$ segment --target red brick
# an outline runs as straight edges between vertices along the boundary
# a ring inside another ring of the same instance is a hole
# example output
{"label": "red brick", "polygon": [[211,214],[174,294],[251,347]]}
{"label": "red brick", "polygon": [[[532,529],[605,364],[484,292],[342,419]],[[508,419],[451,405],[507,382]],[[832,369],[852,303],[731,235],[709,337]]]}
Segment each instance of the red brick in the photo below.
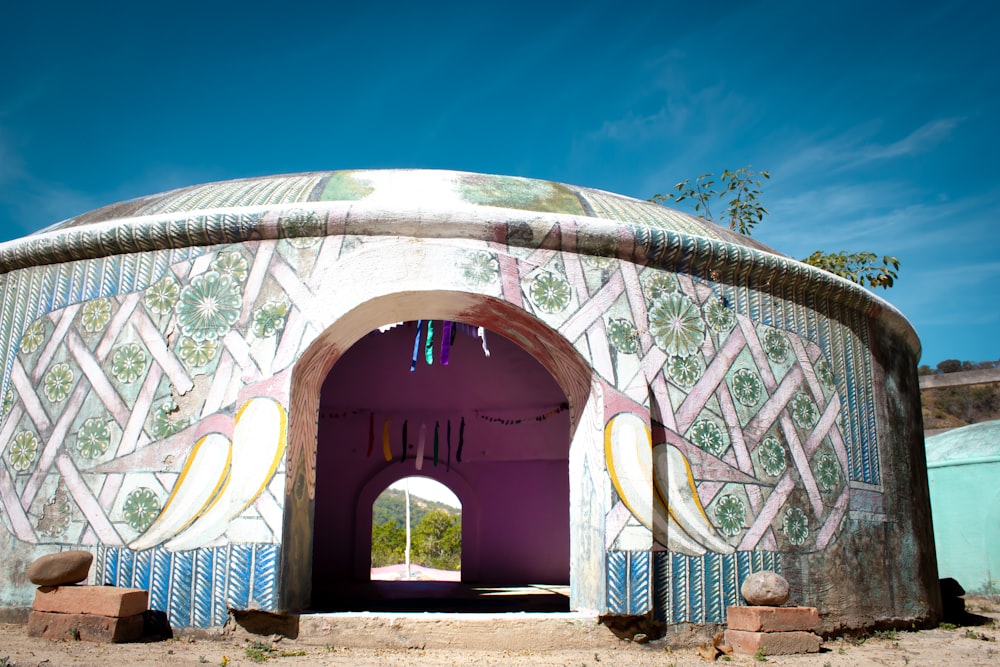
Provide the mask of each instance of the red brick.
{"label": "red brick", "polygon": [[136,641],[142,638],[144,630],[144,614],[140,613],[132,616],[118,618],[86,614],[67,614],[33,611],[29,613],[28,632],[29,637],[41,637],[55,639],[71,639],[77,637],[81,640],[106,643],[110,642],[117,643]]}
{"label": "red brick", "polygon": [[821,637],[810,632],[795,631],[783,632],[750,632],[730,629],[725,631],[725,641],[732,646],[736,653],[750,655],[755,655],[763,647],[763,655],[780,655],[818,652],[822,641]]}
{"label": "red brick", "polygon": [[730,629],[743,631],[758,632],[787,631],[814,631],[820,629],[820,621],[817,609],[812,607],[778,607],[756,606],[729,606],[727,610],[727,622]]}
{"label": "red brick", "polygon": [[89,614],[110,617],[125,617],[140,614],[148,609],[148,591],[141,589],[122,588],[109,586],[59,586],[57,587],[41,587],[37,589],[32,609],[36,611],[70,614]]}

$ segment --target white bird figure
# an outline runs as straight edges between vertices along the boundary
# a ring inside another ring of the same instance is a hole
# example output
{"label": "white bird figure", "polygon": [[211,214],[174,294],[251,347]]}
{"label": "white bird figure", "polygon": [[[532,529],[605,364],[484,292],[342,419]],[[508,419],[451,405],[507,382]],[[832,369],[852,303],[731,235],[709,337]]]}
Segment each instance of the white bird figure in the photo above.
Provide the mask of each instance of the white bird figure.
{"label": "white bird figure", "polygon": [[732,553],[735,548],[720,537],[709,520],[701,503],[688,461],[680,450],[670,444],[660,443],[654,449],[649,428],[644,420],[632,413],[621,413],[610,420],[605,429],[605,453],[612,482],[626,506],[641,523],[651,530],[658,541],[665,541],[669,550],[689,555],[702,555],[708,550],[723,553]]}

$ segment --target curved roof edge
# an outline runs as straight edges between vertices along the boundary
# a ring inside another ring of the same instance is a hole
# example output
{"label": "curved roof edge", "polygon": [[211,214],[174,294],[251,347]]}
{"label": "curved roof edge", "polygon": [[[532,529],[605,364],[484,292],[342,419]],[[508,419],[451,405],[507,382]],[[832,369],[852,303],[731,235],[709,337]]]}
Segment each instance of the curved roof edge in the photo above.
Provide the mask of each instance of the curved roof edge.
{"label": "curved roof edge", "polygon": [[[698,272],[713,279],[800,297],[806,286],[830,301],[881,319],[920,357],[920,342],[911,324],[894,306],[861,286],[783,255],[756,241],[678,211],[608,193],[603,194],[657,209],[684,231],[668,229],[645,220],[628,220],[453,201],[439,207],[425,199],[415,205],[365,199],[276,202],[259,205],[170,211],[84,222],[73,219],[29,236],[0,244],[0,273],[34,266],[163,249],[217,245],[259,240],[346,233],[376,236],[404,236],[496,241],[499,237],[514,246],[572,251],[617,258],[681,272]],[[144,198],[125,203],[133,215],[152,198]],[[151,197],[159,201],[166,195],[191,191],[191,187]],[[315,224],[316,214],[326,215],[326,228]],[[563,234],[548,234],[554,223],[563,227]],[[625,240],[619,231],[623,225],[632,231]],[[508,234],[510,224],[518,226],[518,234]]]}
{"label": "curved roof edge", "polygon": [[1000,419],[963,426],[926,438],[925,443],[927,463],[929,467],[943,467],[957,465],[993,462],[1000,460]]}

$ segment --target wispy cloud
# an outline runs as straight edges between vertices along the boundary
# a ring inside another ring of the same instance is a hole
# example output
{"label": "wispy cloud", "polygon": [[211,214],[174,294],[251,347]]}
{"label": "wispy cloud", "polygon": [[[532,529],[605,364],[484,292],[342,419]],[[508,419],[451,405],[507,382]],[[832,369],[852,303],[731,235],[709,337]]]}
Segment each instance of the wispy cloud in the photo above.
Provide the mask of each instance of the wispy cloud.
{"label": "wispy cloud", "polygon": [[886,159],[916,154],[928,149],[944,140],[963,119],[959,118],[949,118],[934,121],[927,123],[900,140],[884,146],[870,145],[865,147],[862,154],[858,159],[862,162]]}
{"label": "wispy cloud", "polygon": [[902,138],[887,144],[872,141],[871,137],[878,129],[878,124],[873,122],[854,127],[831,138],[824,139],[820,136],[804,137],[781,150],[787,157],[773,168],[774,173],[790,180],[819,173],[844,172],[871,163],[914,155],[929,150],[944,141],[965,118],[953,117],[934,120],[926,123]]}

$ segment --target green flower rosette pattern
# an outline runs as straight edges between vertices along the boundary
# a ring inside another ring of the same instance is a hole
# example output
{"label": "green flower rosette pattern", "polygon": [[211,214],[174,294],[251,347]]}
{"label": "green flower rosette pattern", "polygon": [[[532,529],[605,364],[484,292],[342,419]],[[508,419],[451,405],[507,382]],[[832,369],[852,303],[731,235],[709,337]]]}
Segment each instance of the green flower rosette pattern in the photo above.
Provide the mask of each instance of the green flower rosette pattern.
{"label": "green flower rosette pattern", "polygon": [[235,282],[241,283],[246,280],[248,274],[249,266],[247,261],[241,252],[235,250],[227,252],[220,253],[212,263],[211,268],[221,274],[231,276]]}
{"label": "green flower rosette pattern", "polygon": [[43,391],[48,400],[53,403],[58,403],[66,399],[73,384],[74,374],[72,369],[67,363],[58,363],[53,366],[44,377],[43,384]]}
{"label": "green flower rosette pattern", "polygon": [[36,320],[25,330],[21,338],[20,345],[21,351],[26,354],[32,354],[39,349],[44,339],[45,330],[43,320]]}
{"label": "green flower rosette pattern", "polygon": [[143,298],[143,302],[146,308],[151,312],[158,315],[162,315],[171,312],[175,305],[180,293],[180,288],[176,280],[172,276],[167,276],[148,288],[145,293]]}
{"label": "green flower rosette pattern", "polygon": [[21,431],[16,434],[12,440],[8,454],[8,460],[11,467],[15,472],[25,472],[31,468],[38,454],[38,440],[34,433],[27,431]]}
{"label": "green flower rosette pattern", "polygon": [[764,348],[769,359],[774,363],[782,363],[787,357],[789,350],[789,344],[785,335],[780,331],[773,329],[769,329],[765,334],[763,342]]}
{"label": "green flower rosette pattern", "polygon": [[130,492],[123,505],[123,516],[128,525],[140,533],[146,531],[160,511],[160,504],[154,492],[146,487],[139,487]]}
{"label": "green flower rosette pattern", "polygon": [[5,418],[10,412],[14,403],[14,397],[12,389],[8,389],[3,396],[2,403],[0,403],[0,418]]}
{"label": "green flower rosette pattern", "polygon": [[737,497],[732,495],[726,495],[718,501],[715,510],[716,518],[720,532],[727,536],[731,537],[738,534],[743,530],[746,511],[743,501]]}
{"label": "green flower rosette pattern", "polygon": [[529,289],[532,300],[539,310],[548,313],[555,313],[560,312],[568,306],[570,299],[570,285],[565,279],[550,273],[542,273],[534,278]]}
{"label": "green flower rosette pattern", "polygon": [[689,389],[694,386],[704,373],[704,368],[702,363],[697,356],[686,356],[682,357],[672,357],[667,363],[667,375],[673,382],[682,388]]}
{"label": "green flower rosette pattern", "polygon": [[698,307],[686,296],[676,293],[671,293],[662,296],[655,301],[648,313],[649,330],[658,346],[672,356],[690,356],[699,350],[705,338],[705,325]]}
{"label": "green flower rosette pattern", "polygon": [[95,459],[101,456],[108,450],[111,440],[111,432],[108,422],[99,418],[91,418],[84,421],[77,435],[77,450],[84,459]]}
{"label": "green flower rosette pattern", "polygon": [[497,257],[492,253],[482,251],[478,251],[469,255],[463,264],[461,270],[466,281],[471,284],[477,285],[495,282],[499,276],[499,267]]}
{"label": "green flower rosette pattern", "polygon": [[790,403],[790,407],[793,421],[799,428],[807,429],[813,427],[817,421],[819,416],[817,407],[811,398],[802,392],[797,392]]}
{"label": "green flower rosette pattern", "polygon": [[680,289],[676,277],[670,274],[661,272],[653,272],[644,282],[646,298],[652,304],[662,297]]}
{"label": "green flower rosette pattern", "polygon": [[282,238],[294,247],[302,249],[310,247],[318,243],[324,232],[325,223],[313,212],[305,210],[295,210],[279,220],[280,233]]}
{"label": "green flower rosette pattern", "polygon": [[255,312],[252,326],[254,334],[259,338],[274,336],[284,328],[289,309],[288,304],[280,301],[272,301],[265,304]]}
{"label": "green flower rosette pattern", "polygon": [[815,371],[817,376],[824,388],[828,391],[832,391],[836,386],[835,378],[829,364],[825,358],[820,358],[814,366]]}
{"label": "green flower rosette pattern", "polygon": [[611,344],[618,352],[626,354],[636,354],[639,350],[639,346],[638,335],[635,326],[631,321],[624,319],[613,319],[608,322],[607,329],[608,337]]}
{"label": "green flower rosette pattern", "polygon": [[182,289],[179,300],[175,306],[176,315],[183,334],[196,341],[211,340],[224,336],[238,320],[242,304],[242,296],[239,286],[231,276],[221,274],[216,271],[210,271],[203,275],[196,277]]}
{"label": "green flower rosette pattern", "polygon": [[744,368],[736,371],[732,380],[732,391],[737,401],[746,406],[751,407],[756,405],[760,400],[763,390],[763,384],[759,377],[751,370]]}
{"label": "green flower rosette pattern", "polygon": [[777,477],[785,471],[786,463],[785,450],[778,438],[772,435],[768,435],[761,441],[758,458],[763,468],[767,474],[773,477]]}
{"label": "green flower rosette pattern", "polygon": [[173,401],[168,400],[153,411],[151,422],[151,433],[156,438],[165,438],[186,428],[191,422],[192,418],[177,420],[172,420],[171,415],[179,409]]}
{"label": "green flower rosette pattern", "polygon": [[106,298],[100,298],[86,302],[83,306],[81,314],[81,323],[85,331],[89,333],[95,333],[104,329],[110,321],[112,312],[111,301]]}
{"label": "green flower rosette pattern", "polygon": [[840,478],[840,466],[835,457],[828,451],[822,451],[814,460],[814,473],[817,483],[821,490],[826,491],[831,491],[835,489],[839,486]]}
{"label": "green flower rosette pattern", "polygon": [[727,332],[735,325],[735,316],[732,311],[725,307],[719,298],[713,297],[708,300],[704,307],[705,319],[709,326],[714,332],[719,334]]}
{"label": "green flower rosette pattern", "polygon": [[721,429],[714,421],[703,419],[697,421],[692,427],[689,433],[689,439],[697,446],[703,450],[719,458],[725,452],[728,447],[728,441],[726,436]]}
{"label": "green flower rosette pattern", "polygon": [[782,520],[782,531],[790,543],[796,546],[800,546],[805,543],[809,535],[808,522],[808,518],[800,508],[796,507],[792,507],[786,510]]}
{"label": "green flower rosette pattern", "polygon": [[147,356],[143,347],[136,343],[129,343],[117,347],[113,353],[111,371],[115,378],[123,384],[130,384],[143,375],[146,366]]}
{"label": "green flower rosette pattern", "polygon": [[195,340],[184,335],[180,340],[178,346],[178,354],[184,363],[189,367],[194,368],[204,366],[217,356],[220,348],[219,343],[216,339],[206,340]]}

